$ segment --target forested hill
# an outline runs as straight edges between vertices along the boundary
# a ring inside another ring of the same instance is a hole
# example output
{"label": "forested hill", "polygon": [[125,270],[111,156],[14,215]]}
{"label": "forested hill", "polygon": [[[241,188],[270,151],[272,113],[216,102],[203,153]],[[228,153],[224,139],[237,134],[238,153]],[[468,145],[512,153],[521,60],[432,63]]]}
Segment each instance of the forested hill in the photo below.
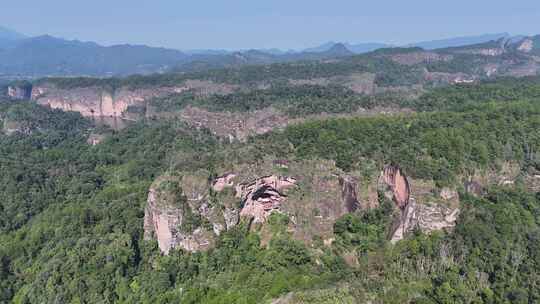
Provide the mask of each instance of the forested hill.
{"label": "forested hill", "polygon": [[[189,125],[208,128],[216,135],[233,139],[245,140],[249,135],[264,133],[313,116],[366,115],[429,110],[437,100],[431,99],[418,102],[419,98],[437,88],[474,85],[496,81],[501,78],[516,79],[535,79],[539,67],[536,57],[537,45],[535,37],[516,40],[503,39],[479,44],[428,51],[417,47],[381,49],[365,54],[335,58],[331,60],[318,59],[281,63],[246,65],[171,73],[107,78],[75,77],[62,77],[44,78],[31,82],[14,82],[5,90],[12,99],[30,99],[36,103],[68,111],[76,111],[87,117],[112,117],[125,120],[164,119],[179,117]],[[517,86],[513,91],[522,93]]]}
{"label": "forested hill", "polygon": [[[271,52],[263,50],[251,50],[231,52],[215,52],[187,53],[176,50],[140,45],[130,45],[126,44],[109,46],[103,46],[93,42],[84,42],[76,40],[67,40],[46,35],[29,38],[13,33],[5,38],[0,37],[0,67],[3,77],[20,78],[34,78],[48,76],[85,76],[103,77],[170,72],[189,72],[225,68],[235,68],[251,65],[266,65],[276,63],[285,63],[301,61],[329,62],[360,54],[371,54],[388,46],[380,44],[363,46],[337,43],[315,49],[293,52]],[[451,72],[479,73],[486,64],[495,64],[482,73],[492,73],[493,67],[500,72],[521,75],[534,73],[536,62],[531,55],[538,54],[538,36],[528,37],[512,37],[502,34],[464,39],[420,43],[411,45],[424,47],[430,51],[418,50],[424,54],[404,55],[400,47],[392,48],[394,54],[402,53],[401,57],[393,57],[397,62],[409,65],[426,61],[431,63],[429,70],[435,72]],[[483,57],[495,57],[505,54],[504,61],[500,58],[492,60]],[[452,64],[448,64],[452,58],[456,60]],[[494,39],[489,42],[485,42],[490,38]]]}
{"label": "forested hill", "polygon": [[[164,109],[184,109],[180,116],[145,117],[118,131],[96,125],[96,118],[27,101],[5,100],[0,105],[0,303],[468,303],[536,303],[540,302],[540,85],[537,77],[489,79],[469,84],[425,88],[404,98],[395,92],[358,93],[337,83],[274,83],[269,87],[237,87],[253,80],[330,78],[360,66],[384,84],[412,81],[410,77],[392,75],[391,71],[413,71],[420,66],[395,62],[418,57],[419,49],[409,49],[395,57],[396,50],[378,52],[378,57],[352,57],[342,62],[258,67],[213,71],[197,79],[217,83],[220,79],[233,87],[204,85],[211,93],[196,95],[202,90],[194,75],[174,75],[108,80],[78,79],[50,79],[32,86],[74,98],[69,92],[84,92],[90,96],[99,87],[101,106],[112,91],[111,100],[128,100],[125,93],[156,87],[169,87],[188,76],[192,89],[150,99]],[[255,124],[266,131],[237,142],[211,129],[228,127],[237,115],[250,118],[254,113],[267,113],[271,107],[294,118],[295,122],[276,130],[252,120],[238,122],[239,129]],[[356,110],[391,104],[411,111],[375,111],[367,115]],[[503,55],[453,54],[453,61],[463,57],[486,62]],[[453,70],[450,61],[426,61],[423,67]],[[344,115],[310,119],[310,115],[333,112]],[[141,105],[131,104],[130,113],[140,111]]]}

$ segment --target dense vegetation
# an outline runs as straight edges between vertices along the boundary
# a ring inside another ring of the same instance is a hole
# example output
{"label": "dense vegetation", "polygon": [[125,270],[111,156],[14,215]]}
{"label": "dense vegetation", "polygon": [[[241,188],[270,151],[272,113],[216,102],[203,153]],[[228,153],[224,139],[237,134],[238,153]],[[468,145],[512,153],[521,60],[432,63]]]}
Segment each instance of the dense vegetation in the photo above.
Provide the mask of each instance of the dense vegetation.
{"label": "dense vegetation", "polygon": [[219,83],[253,85],[262,82],[272,83],[290,79],[309,79],[349,75],[353,73],[372,73],[377,75],[376,83],[381,86],[405,86],[421,83],[423,78],[421,67],[402,65],[397,63],[386,57],[376,54],[366,54],[348,57],[332,61],[305,61],[289,63],[278,63],[267,65],[251,65],[229,68],[211,69],[195,72],[158,74],[143,76],[137,75],[121,78],[100,78],[78,77],[45,78],[37,82],[47,81],[65,89],[79,87],[100,86],[114,88],[124,86],[135,88],[153,86],[174,86],[188,79],[210,80]]}
{"label": "dense vegetation", "polygon": [[[0,103],[0,120],[25,131],[0,137],[0,303],[261,303],[292,292],[299,302],[312,303],[538,303],[540,299],[540,194],[529,192],[518,182],[515,187],[491,187],[483,198],[461,193],[462,212],[454,233],[417,234],[392,246],[387,239],[391,208],[382,197],[380,207],[347,215],[335,224],[335,244],[331,246],[316,245],[312,248],[292,239],[285,230],[288,217],[275,214],[268,222],[277,233],[268,246],[262,246],[259,234],[241,225],[221,235],[216,248],[208,252],[191,254],[177,250],[168,256],[161,256],[154,241],[143,241],[143,211],[149,184],[166,170],[203,168],[211,171],[234,158],[250,163],[265,154],[290,159],[332,159],[343,169],[363,172],[367,164],[397,163],[414,177],[435,180],[439,186],[461,184],[460,178],[475,169],[491,170],[506,162],[518,163],[523,172],[540,170],[540,106],[536,79],[523,81],[505,80],[487,84],[436,89],[420,98],[400,102],[427,112],[395,116],[314,121],[288,127],[283,131],[252,138],[246,143],[225,144],[209,134],[171,121],[138,123],[122,131],[99,129],[78,115],[56,111],[25,103]],[[299,116],[334,109],[344,112],[373,101],[362,99],[341,88],[300,87],[293,91],[276,86],[266,92],[254,92],[203,100],[192,100],[215,110],[224,109],[243,111],[263,108],[269,105],[281,106]],[[87,145],[86,140],[90,132],[107,133],[107,140],[96,146]],[[356,265],[346,264],[344,257],[353,252],[358,261]],[[172,105],[184,106],[181,99]]]}
{"label": "dense vegetation", "polygon": [[189,105],[206,109],[215,112],[225,111],[236,112],[246,112],[273,107],[292,117],[303,117],[307,115],[325,113],[353,113],[361,108],[386,107],[398,106],[406,100],[403,93],[384,93],[373,95],[360,95],[345,87],[334,85],[323,86],[317,85],[307,85],[293,86],[276,84],[267,89],[261,90],[254,90],[247,92],[241,92],[225,95],[214,95],[206,97],[197,96],[189,92],[153,100],[151,104],[160,112],[171,112],[178,111]]}
{"label": "dense vegetation", "polygon": [[536,152],[540,150],[540,104],[516,103],[509,105],[489,104],[481,108],[463,112],[440,112],[392,117],[346,119],[335,119],[311,122],[290,127],[283,133],[267,140],[277,142],[283,135],[294,147],[294,152],[301,157],[317,157],[335,159],[338,165],[346,169],[356,166],[361,166],[364,159],[376,160],[381,164],[393,162],[399,164],[415,177],[430,179],[443,182],[450,182],[458,175],[465,173],[468,169],[483,168],[498,161],[510,160],[522,162],[532,162],[535,166],[539,165]]}

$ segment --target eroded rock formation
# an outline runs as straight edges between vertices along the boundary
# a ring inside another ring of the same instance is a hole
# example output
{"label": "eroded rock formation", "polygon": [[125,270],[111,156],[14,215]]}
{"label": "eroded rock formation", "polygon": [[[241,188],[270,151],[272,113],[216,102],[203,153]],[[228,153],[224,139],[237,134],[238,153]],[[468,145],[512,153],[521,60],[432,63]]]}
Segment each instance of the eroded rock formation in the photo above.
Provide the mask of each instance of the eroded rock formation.
{"label": "eroded rock formation", "polygon": [[27,84],[23,85],[14,85],[8,86],[8,93],[7,91],[8,96],[12,99],[19,100],[29,100],[31,97],[32,86],[30,84]]}
{"label": "eroded rock formation", "polygon": [[[289,224],[285,228],[295,238],[310,244],[316,235],[326,241],[333,237],[333,226],[336,220],[346,214],[357,210],[360,206],[357,194],[359,190],[359,178],[343,174],[331,161],[315,161],[297,162],[282,160],[269,160],[263,164],[234,166],[231,170],[208,183],[209,173],[205,171],[185,174],[181,177],[161,177],[152,186],[149,192],[145,218],[145,239],[157,238],[161,251],[166,254],[173,248],[195,251],[205,250],[213,246],[214,240],[220,233],[237,225],[241,219],[252,224],[258,223],[250,227],[260,234],[263,241],[271,237],[265,228],[269,217],[274,213],[281,213],[289,216]],[[198,219],[196,225],[191,224],[191,229],[186,230],[186,223],[193,223],[192,218]],[[284,175],[276,173],[285,169],[291,174]]]}
{"label": "eroded rock formation", "polygon": [[234,226],[238,223],[238,211],[230,204],[221,201],[217,201],[209,195],[209,186],[207,180],[207,172],[203,171],[198,173],[181,177],[163,177],[158,179],[149,190],[144,222],[145,239],[157,239],[160,250],[167,255],[172,248],[180,248],[184,250],[193,252],[207,250],[213,246],[216,238],[221,232]]}
{"label": "eroded rock formation", "polygon": [[435,204],[431,205],[421,204],[412,199],[411,201],[402,212],[401,216],[394,228],[391,238],[391,242],[396,242],[404,238],[409,234],[414,232],[415,229],[419,229],[425,233],[446,229],[453,228],[454,226],[460,211],[459,209],[453,209],[440,205]]}
{"label": "eroded rock formation", "polygon": [[389,188],[390,192],[384,191],[388,198],[393,200],[397,207],[402,210],[408,205],[410,196],[410,188],[408,180],[399,167],[394,165],[389,165],[385,167],[381,176],[383,182],[385,186]]}
{"label": "eroded rock formation", "polygon": [[71,88],[67,89],[61,88],[52,83],[43,83],[33,87],[29,97],[39,104],[48,106],[66,111],[76,111],[87,117],[113,117],[132,118],[128,112],[128,108],[135,108],[143,110],[142,116],[150,115],[152,113],[147,113],[147,101],[152,99],[159,98],[181,93],[187,91],[191,91],[198,95],[229,94],[235,91],[238,86],[226,84],[217,84],[210,81],[194,80],[187,80],[175,86],[159,86],[140,88],[122,87],[115,89],[107,89],[97,86]]}
{"label": "eroded rock formation", "polygon": [[159,87],[148,89],[139,89],[131,90],[127,88],[120,88],[113,91],[104,89],[100,87],[83,87],[68,89],[62,89],[50,84],[45,84],[32,88],[31,98],[39,104],[48,106],[65,111],[73,111],[78,112],[87,117],[125,117],[128,107],[144,105],[145,100],[153,98],[161,97],[181,92],[187,89],[183,87]]}
{"label": "eroded rock formation", "polygon": [[242,209],[240,213],[241,217],[247,217],[252,219],[254,223],[264,223],[268,217],[272,212],[279,211],[283,202],[286,200],[286,196],[283,191],[296,185],[296,179],[291,177],[284,177],[272,175],[259,178],[247,184],[241,184],[236,187],[236,196],[242,199]]}
{"label": "eroded rock formation", "polygon": [[[419,201],[415,198],[410,185],[408,179],[398,166],[390,165],[385,167],[381,175],[380,182],[380,188],[386,197],[394,202],[397,209],[397,213],[391,229],[391,233],[390,238],[392,242],[399,241],[416,229],[419,229],[425,233],[430,233],[434,231],[453,228],[460,212],[459,208],[452,208],[450,202],[458,200],[458,195],[455,190],[448,188],[443,188],[440,192],[437,198],[432,198],[431,201]],[[436,199],[442,200],[442,202],[435,203]]]}
{"label": "eroded rock formation", "polygon": [[[296,161],[268,159],[258,165],[240,164],[227,167],[231,171],[209,181],[210,172],[202,170],[177,176],[166,176],[158,179],[150,188],[145,216],[145,237],[157,239],[161,251],[166,255],[173,248],[180,248],[189,251],[201,251],[212,247],[216,239],[222,232],[232,228],[242,219],[251,224],[252,231],[260,234],[262,243],[266,245],[273,235],[267,224],[270,216],[274,213],[286,214],[289,220],[285,229],[296,239],[311,245],[315,239],[322,240],[324,244],[330,244],[334,236],[333,228],[336,220],[359,209],[371,208],[369,204],[360,200],[361,196],[366,198],[359,176],[345,174],[330,161]],[[443,188],[434,196],[434,185],[426,182],[418,186],[411,186],[408,178],[398,166],[385,166],[375,187],[394,203],[395,215],[390,238],[394,243],[417,229],[427,233],[437,230],[453,228],[459,212],[457,192],[451,188]],[[281,175],[284,169],[288,175]]]}
{"label": "eroded rock formation", "polygon": [[358,185],[358,180],[350,176],[339,177],[339,182],[342,188],[342,201],[344,202],[346,210],[349,214],[355,211],[361,206],[358,200],[357,190],[356,189]]}
{"label": "eroded rock formation", "polygon": [[519,51],[524,52],[526,53],[531,52],[534,47],[534,43],[533,40],[528,38],[522,41],[517,48]]}

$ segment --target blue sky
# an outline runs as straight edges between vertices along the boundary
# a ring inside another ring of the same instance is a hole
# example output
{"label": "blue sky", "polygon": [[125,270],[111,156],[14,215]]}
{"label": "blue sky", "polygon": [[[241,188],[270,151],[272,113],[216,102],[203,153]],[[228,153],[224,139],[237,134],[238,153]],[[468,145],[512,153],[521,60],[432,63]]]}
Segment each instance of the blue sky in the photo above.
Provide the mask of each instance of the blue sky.
{"label": "blue sky", "polygon": [[197,0],[191,1],[171,0],[27,0],[23,1],[3,1],[0,10],[0,24],[29,35],[49,34],[65,38],[99,42],[103,44],[130,43],[144,44],[182,49],[209,48],[241,49],[250,48],[303,48],[329,41],[407,43],[415,41],[437,39],[456,36],[503,32],[514,34],[540,34],[540,0],[453,0],[449,1],[425,0],[329,0],[325,1],[315,0]]}

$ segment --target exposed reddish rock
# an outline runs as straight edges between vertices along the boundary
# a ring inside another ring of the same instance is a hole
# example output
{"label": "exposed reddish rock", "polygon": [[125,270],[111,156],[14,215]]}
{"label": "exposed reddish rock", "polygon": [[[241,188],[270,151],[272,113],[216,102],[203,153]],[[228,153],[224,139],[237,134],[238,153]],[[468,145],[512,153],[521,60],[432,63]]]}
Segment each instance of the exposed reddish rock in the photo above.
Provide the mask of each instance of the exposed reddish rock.
{"label": "exposed reddish rock", "polygon": [[406,176],[404,175],[399,167],[394,165],[390,165],[385,167],[383,171],[382,178],[385,184],[391,189],[392,193],[392,198],[397,207],[403,210],[409,202],[410,194],[410,188],[409,183]]}
{"label": "exposed reddish rock", "polygon": [[289,177],[274,176],[268,176],[262,177],[248,184],[241,184],[236,187],[236,193],[237,197],[241,198],[243,203],[243,207],[240,213],[242,217],[252,218],[254,223],[264,223],[268,217],[272,212],[280,210],[281,205],[286,199],[286,195],[280,192],[296,185],[296,179]]}
{"label": "exposed reddish rock", "polygon": [[[191,252],[204,251],[214,246],[215,239],[222,232],[236,225],[239,218],[238,210],[228,204],[218,201],[210,202],[209,191],[210,187],[207,182],[208,172],[204,171],[181,177],[173,176],[161,177],[152,185],[149,191],[145,212],[144,225],[145,239],[157,239],[161,253],[168,254],[171,249],[178,248]],[[211,227],[202,223],[209,223]]]}
{"label": "exposed reddish rock", "polygon": [[233,180],[236,176],[236,174],[232,173],[228,173],[216,178],[212,186],[214,191],[220,192],[224,190],[225,188],[234,186]]}
{"label": "exposed reddish rock", "polygon": [[[459,209],[450,207],[451,203],[459,198],[455,190],[448,188],[443,188],[438,197],[448,202],[445,204],[440,204],[429,201],[418,202],[417,199],[412,197],[412,189],[407,178],[399,167],[394,165],[390,165],[385,167],[379,180],[387,198],[392,199],[396,207],[396,214],[391,229],[390,241],[394,242],[403,239],[406,235],[412,233],[415,229],[419,229],[425,233],[430,233],[438,230],[449,229],[455,226],[455,222],[460,211]],[[420,192],[415,194],[422,196],[425,199]],[[417,186],[417,191],[422,191]]]}

